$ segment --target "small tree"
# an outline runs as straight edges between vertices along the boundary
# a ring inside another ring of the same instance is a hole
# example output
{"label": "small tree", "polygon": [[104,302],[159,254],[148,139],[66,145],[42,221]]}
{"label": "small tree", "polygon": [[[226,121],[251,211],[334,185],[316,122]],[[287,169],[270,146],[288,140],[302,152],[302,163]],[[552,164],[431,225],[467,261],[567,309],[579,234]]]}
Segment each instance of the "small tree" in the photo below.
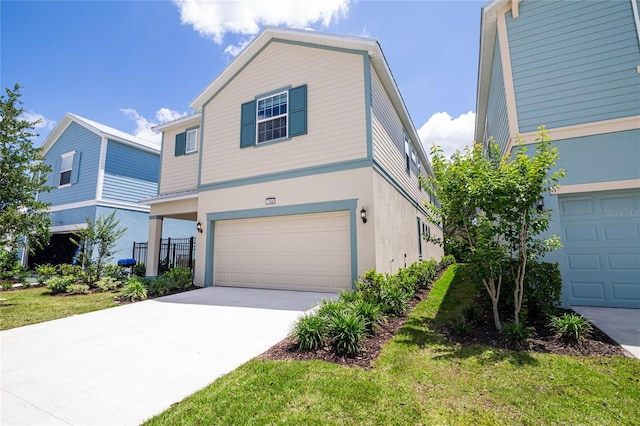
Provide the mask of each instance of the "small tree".
{"label": "small tree", "polygon": [[116,210],[107,216],[100,215],[94,223],[89,217],[86,217],[87,227],[76,232],[76,238],[69,239],[80,248],[78,261],[86,273],[90,284],[100,280],[103,266],[110,260],[116,252],[114,249],[119,238],[126,232],[126,228],[117,228],[120,221],[115,219]]}
{"label": "small tree", "polygon": [[[434,146],[431,152],[434,176],[422,182],[423,187],[438,199],[440,206],[427,202],[432,218],[437,218],[451,229],[457,229],[457,235],[471,248],[470,261],[491,300],[495,325],[498,330],[502,328],[498,307],[504,272],[513,266],[516,283],[514,294],[514,318],[518,325],[524,290],[524,278],[528,259],[558,246],[558,239],[542,240],[536,236],[548,229],[550,212],[536,209],[535,203],[544,192],[554,188],[565,171],[550,172],[558,157],[557,149],[552,148],[545,129],[541,126],[534,156],[527,156],[524,144],[518,139],[514,158],[501,157],[499,147],[492,139],[485,153],[479,144],[466,148],[463,153],[457,152],[448,161],[439,147]],[[443,245],[444,240],[430,239]]]}
{"label": "small tree", "polygon": [[6,95],[0,96],[0,247],[15,253],[20,249],[32,250],[36,247],[41,247],[49,241],[51,221],[47,212],[48,204],[38,201],[37,194],[52,189],[46,185],[47,175],[52,169],[43,164],[39,149],[33,146],[32,138],[38,136],[33,131],[36,122],[30,122],[20,118],[24,110],[21,106],[19,87],[16,83],[13,89],[5,89]]}

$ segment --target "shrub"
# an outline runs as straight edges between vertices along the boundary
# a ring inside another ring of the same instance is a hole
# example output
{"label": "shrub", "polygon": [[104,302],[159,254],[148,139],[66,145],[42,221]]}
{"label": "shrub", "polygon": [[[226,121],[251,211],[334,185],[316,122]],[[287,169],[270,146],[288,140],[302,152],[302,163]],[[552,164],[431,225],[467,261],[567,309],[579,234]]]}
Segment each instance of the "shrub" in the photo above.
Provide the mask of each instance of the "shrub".
{"label": "shrub", "polygon": [[77,265],[65,264],[60,264],[56,266],[59,275],[64,276],[68,276],[81,277],[83,276],[83,272],[81,267]]}
{"label": "shrub", "polygon": [[336,301],[324,299],[320,304],[317,315],[329,321],[330,320],[339,313],[347,310],[347,304],[340,300]]}
{"label": "shrub", "polygon": [[36,272],[38,276],[38,282],[42,284],[44,284],[47,280],[55,275],[57,271],[56,272],[56,267],[50,264],[43,264],[45,265],[40,265],[36,268]]}
{"label": "shrub", "polygon": [[475,304],[471,304],[466,306],[463,310],[462,314],[464,319],[471,324],[476,324],[480,323],[481,319],[481,311],[479,307]]}
{"label": "shrub", "polygon": [[377,273],[374,268],[365,272],[363,276],[359,277],[356,283],[357,291],[361,294],[364,299],[374,303],[380,303],[381,299],[381,290],[387,281],[387,277],[385,274]]}
{"label": "shrub", "polygon": [[593,329],[588,320],[582,316],[572,313],[566,313],[561,316],[555,316],[551,318],[550,323],[551,328],[565,344],[576,345],[590,335]]}
{"label": "shrub", "polygon": [[100,280],[95,283],[98,289],[104,292],[107,291],[112,291],[120,287],[123,283],[123,281],[117,280],[115,278],[108,276],[103,276]]}
{"label": "shrub", "polygon": [[508,321],[503,324],[501,332],[504,336],[508,347],[519,350],[525,348],[527,344],[527,340],[535,335],[535,331],[533,327],[525,326],[521,323],[517,324],[513,321]]}
{"label": "shrub", "polygon": [[171,290],[180,290],[178,291],[186,290],[190,288],[192,284],[192,277],[191,270],[186,267],[176,267],[170,269],[161,276],[170,281],[170,285],[169,286]]}
{"label": "shrub", "polygon": [[409,301],[414,294],[408,292],[398,284],[391,282],[382,288],[380,299],[380,303],[382,311],[387,314],[393,316],[401,316],[409,309]]}
{"label": "shrub", "polygon": [[387,284],[394,283],[390,285],[396,285],[403,289],[405,292],[413,294],[418,290],[418,279],[416,274],[414,268],[409,267],[407,268],[401,268],[397,274],[391,276],[387,276]]}
{"label": "shrub", "polygon": [[306,314],[298,319],[297,323],[294,326],[290,335],[293,338],[297,341],[298,348],[305,351],[318,349],[322,344],[327,335],[327,319],[315,314]]}
{"label": "shrub", "polygon": [[135,277],[131,277],[123,288],[121,296],[121,299],[133,302],[139,300],[143,300],[147,298],[147,290],[143,283],[139,278]]}
{"label": "shrub", "polygon": [[339,292],[339,301],[346,303],[353,303],[362,300],[362,295],[356,291],[350,290],[344,290]]}
{"label": "shrub", "polygon": [[75,277],[71,276],[63,276],[59,277],[53,277],[47,280],[46,284],[47,288],[51,291],[51,294],[55,294],[64,293],[67,291],[67,287],[75,283]]}
{"label": "shrub", "polygon": [[417,288],[429,288],[436,276],[438,268],[438,263],[434,260],[424,260],[413,264],[409,267],[416,280]]}
{"label": "shrub", "polygon": [[13,286],[13,282],[11,281],[2,281],[1,286],[2,286],[2,290],[5,291],[11,290]]}
{"label": "shrub", "polygon": [[471,323],[466,319],[464,315],[458,315],[453,322],[453,327],[456,332],[457,333],[461,335],[466,335],[470,333],[472,326],[471,328]]}
{"label": "shrub", "polygon": [[101,273],[101,279],[105,277],[113,278],[115,280],[120,282],[124,282],[129,278],[129,273],[126,268],[121,267],[115,264],[108,264],[103,266]]}
{"label": "shrub", "polygon": [[88,285],[80,283],[75,283],[67,286],[65,292],[69,294],[88,294],[90,289]]}
{"label": "shrub", "polygon": [[562,288],[562,280],[558,263],[538,262],[528,262],[525,279],[526,283],[528,304],[530,313],[547,316],[555,314],[560,303],[561,292]]}
{"label": "shrub", "polygon": [[146,275],[146,266],[144,262],[140,262],[133,266],[132,271],[133,274],[140,277],[145,277]]}
{"label": "shrub", "polygon": [[331,317],[330,324],[330,335],[333,339],[333,344],[337,353],[352,356],[357,354],[360,350],[365,334],[365,322],[362,317],[353,312],[339,311],[335,316]]}
{"label": "shrub", "polygon": [[455,258],[452,254],[448,254],[448,255],[443,256],[440,262],[439,263],[439,268],[440,270],[444,269],[452,264],[456,263],[456,259]]}
{"label": "shrub", "polygon": [[173,289],[173,283],[167,278],[165,274],[155,279],[147,281],[148,296],[160,297],[169,294]]}
{"label": "shrub", "polygon": [[350,304],[350,311],[363,318],[365,327],[365,332],[370,335],[374,333],[377,327],[383,319],[383,314],[380,305],[369,302],[362,299],[358,299]]}

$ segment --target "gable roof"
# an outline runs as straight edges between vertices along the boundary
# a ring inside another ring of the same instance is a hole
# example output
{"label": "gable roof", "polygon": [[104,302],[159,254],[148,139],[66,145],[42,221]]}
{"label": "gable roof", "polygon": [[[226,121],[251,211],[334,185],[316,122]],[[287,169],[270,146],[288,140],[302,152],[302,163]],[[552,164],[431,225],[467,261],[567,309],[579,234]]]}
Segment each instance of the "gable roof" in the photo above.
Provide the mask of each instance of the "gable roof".
{"label": "gable roof", "polygon": [[482,7],[481,13],[479,53],[478,76],[476,102],[476,122],[474,140],[481,141],[483,137],[486,117],[492,66],[494,59],[494,47],[497,36],[497,15],[498,11],[510,3],[510,0],[493,0]]}
{"label": "gable roof", "polygon": [[160,147],[153,143],[103,124],[87,119],[71,113],[66,113],[62,120],[56,126],[53,130],[47,137],[40,148],[43,156],[50,149],[53,144],[67,128],[73,122],[102,137],[122,143],[141,150],[157,154],[160,154]]}
{"label": "gable roof", "polygon": [[380,79],[393,105],[398,113],[404,127],[419,150],[423,158],[430,169],[430,163],[421,142],[385,57],[377,40],[373,38],[325,33],[309,30],[303,30],[273,27],[265,27],[241,52],[214,79],[190,104],[191,109],[201,112],[204,105],[208,102],[233,79],[270,43],[274,41],[283,41],[355,51],[367,52],[372,67]]}

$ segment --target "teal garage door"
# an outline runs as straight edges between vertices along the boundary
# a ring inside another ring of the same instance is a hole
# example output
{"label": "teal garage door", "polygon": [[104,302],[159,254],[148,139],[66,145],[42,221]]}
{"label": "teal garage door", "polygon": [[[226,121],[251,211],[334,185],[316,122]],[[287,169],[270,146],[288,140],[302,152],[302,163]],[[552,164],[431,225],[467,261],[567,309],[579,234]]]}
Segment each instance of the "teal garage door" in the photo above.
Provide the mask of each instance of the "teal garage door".
{"label": "teal garage door", "polygon": [[563,285],[568,287],[571,305],[640,308],[640,189],[629,190],[607,191],[559,196],[562,236],[566,261],[563,270]]}

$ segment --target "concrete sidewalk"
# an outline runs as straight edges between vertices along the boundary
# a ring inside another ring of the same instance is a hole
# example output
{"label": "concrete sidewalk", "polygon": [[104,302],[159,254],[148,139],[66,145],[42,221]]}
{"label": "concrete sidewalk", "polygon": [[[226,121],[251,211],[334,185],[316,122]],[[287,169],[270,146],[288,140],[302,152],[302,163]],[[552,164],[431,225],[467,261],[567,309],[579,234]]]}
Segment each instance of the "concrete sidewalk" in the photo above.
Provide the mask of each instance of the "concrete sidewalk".
{"label": "concrete sidewalk", "polygon": [[597,327],[605,333],[636,358],[640,358],[640,309],[610,308],[603,307],[571,306],[573,310],[586,318]]}
{"label": "concrete sidewalk", "polygon": [[335,298],[336,294],[213,287],[1,332],[1,425],[137,425],[268,349],[287,335],[291,326],[302,313],[317,305],[322,298]]}

